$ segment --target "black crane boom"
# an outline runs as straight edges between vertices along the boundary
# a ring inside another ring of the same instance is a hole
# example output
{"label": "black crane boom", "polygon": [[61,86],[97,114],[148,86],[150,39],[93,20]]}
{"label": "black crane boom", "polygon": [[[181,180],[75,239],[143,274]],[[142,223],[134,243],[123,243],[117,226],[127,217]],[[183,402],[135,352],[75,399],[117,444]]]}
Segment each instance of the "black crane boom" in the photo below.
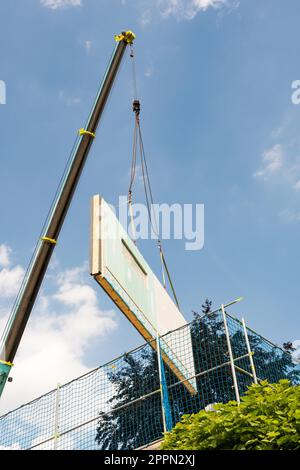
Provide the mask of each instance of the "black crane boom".
{"label": "black crane boom", "polygon": [[0,348],[0,397],[7,380],[13,361],[41,286],[66,216],[92,144],[99,123],[127,45],[132,43],[136,37],[130,30],[116,37],[117,43],[101,85],[94,105],[85,128],[79,131],[79,136],[67,168],[48,218],[42,238],[39,242],[25,277],[5,330],[1,340]]}

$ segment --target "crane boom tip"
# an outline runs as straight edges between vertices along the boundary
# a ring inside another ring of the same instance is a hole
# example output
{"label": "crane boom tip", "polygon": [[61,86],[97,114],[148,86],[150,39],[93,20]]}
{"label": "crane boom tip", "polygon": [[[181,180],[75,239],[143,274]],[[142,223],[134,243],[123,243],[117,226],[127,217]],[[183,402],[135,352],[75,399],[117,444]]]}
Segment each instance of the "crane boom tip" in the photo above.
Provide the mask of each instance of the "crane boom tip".
{"label": "crane boom tip", "polygon": [[135,33],[129,30],[130,31],[123,32],[119,35],[115,35],[115,39],[118,43],[119,42],[124,40],[127,44],[132,44],[136,37]]}

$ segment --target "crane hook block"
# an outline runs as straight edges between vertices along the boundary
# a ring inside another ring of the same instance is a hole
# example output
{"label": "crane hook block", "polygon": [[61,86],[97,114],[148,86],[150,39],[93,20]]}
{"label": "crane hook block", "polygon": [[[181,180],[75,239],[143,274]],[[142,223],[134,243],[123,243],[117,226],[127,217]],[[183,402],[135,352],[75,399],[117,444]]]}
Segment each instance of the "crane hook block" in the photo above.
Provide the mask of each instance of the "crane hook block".
{"label": "crane hook block", "polygon": [[138,100],[134,100],[133,103],[133,112],[139,115],[140,113],[141,108],[140,101]]}
{"label": "crane hook block", "polygon": [[128,44],[132,44],[136,36],[132,31],[126,31],[128,32],[123,32],[119,35],[115,35],[115,39],[118,43],[119,42],[123,40]]}

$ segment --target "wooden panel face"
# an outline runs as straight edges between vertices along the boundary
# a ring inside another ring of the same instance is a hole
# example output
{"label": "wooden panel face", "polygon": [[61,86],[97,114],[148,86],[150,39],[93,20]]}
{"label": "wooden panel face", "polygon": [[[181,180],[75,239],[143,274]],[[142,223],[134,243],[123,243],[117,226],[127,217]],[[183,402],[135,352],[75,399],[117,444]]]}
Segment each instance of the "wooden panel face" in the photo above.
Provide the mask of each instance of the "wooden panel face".
{"label": "wooden panel face", "polygon": [[[91,215],[91,253],[90,258],[92,275],[127,318],[147,341],[153,340],[153,346],[156,347],[155,342],[157,335],[162,336],[171,331],[186,325],[186,321],[139,251],[117,219],[113,211],[100,196],[94,196],[92,200]],[[191,338],[188,328],[183,328],[161,339],[161,346],[162,356],[165,362],[192,393],[197,393],[196,386]]]}

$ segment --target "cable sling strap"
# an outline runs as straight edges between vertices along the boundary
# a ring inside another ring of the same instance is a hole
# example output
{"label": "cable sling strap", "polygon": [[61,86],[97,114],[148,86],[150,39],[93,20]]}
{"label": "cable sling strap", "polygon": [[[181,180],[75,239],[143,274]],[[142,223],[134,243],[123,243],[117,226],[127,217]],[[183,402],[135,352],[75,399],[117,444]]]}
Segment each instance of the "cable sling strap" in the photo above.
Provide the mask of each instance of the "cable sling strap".
{"label": "cable sling strap", "polygon": [[136,231],[134,222],[133,209],[132,205],[133,201],[133,189],[136,178],[138,154],[139,153],[141,168],[143,185],[145,196],[149,221],[153,233],[157,239],[157,244],[159,252],[162,270],[162,280],[164,288],[166,289],[166,275],[172,291],[174,299],[179,310],[180,308],[176,293],[167,264],[163,249],[161,238],[160,236],[155,212],[151,209],[154,207],[154,199],[149,174],[142,133],[140,121],[141,106],[140,102],[137,98],[137,86],[135,62],[135,57],[132,44],[130,50],[130,56],[132,59],[132,70],[134,93],[133,110],[135,117],[135,122],[133,138],[133,146],[129,188],[128,193],[128,200],[129,212],[131,220],[131,229],[134,241],[136,244]]}

